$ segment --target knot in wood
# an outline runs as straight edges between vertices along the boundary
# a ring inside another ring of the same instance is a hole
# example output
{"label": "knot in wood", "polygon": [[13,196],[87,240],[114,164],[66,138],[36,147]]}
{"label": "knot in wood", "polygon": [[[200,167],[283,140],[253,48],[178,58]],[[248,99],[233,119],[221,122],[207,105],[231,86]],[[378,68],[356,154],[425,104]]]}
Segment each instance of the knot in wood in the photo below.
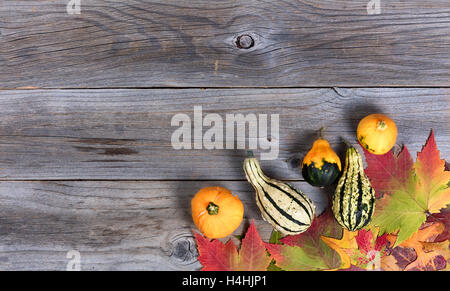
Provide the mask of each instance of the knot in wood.
{"label": "knot in wood", "polygon": [[255,43],[253,38],[249,35],[248,34],[244,34],[237,37],[236,42],[236,46],[240,49],[248,49],[254,46]]}
{"label": "knot in wood", "polygon": [[188,265],[196,262],[198,255],[196,244],[192,235],[188,233],[180,233],[171,237],[167,245],[167,249],[164,250],[169,257],[178,264],[183,265]]}
{"label": "knot in wood", "polygon": [[301,159],[297,157],[291,157],[286,160],[286,161],[289,167],[293,169],[299,169],[297,168],[301,167],[301,165],[302,159]]}

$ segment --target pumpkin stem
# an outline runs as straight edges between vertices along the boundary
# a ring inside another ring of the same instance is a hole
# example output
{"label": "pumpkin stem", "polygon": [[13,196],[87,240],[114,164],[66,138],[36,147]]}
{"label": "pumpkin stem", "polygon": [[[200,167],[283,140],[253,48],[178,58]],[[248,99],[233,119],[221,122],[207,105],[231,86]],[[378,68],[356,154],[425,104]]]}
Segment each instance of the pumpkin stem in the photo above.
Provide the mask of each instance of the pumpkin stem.
{"label": "pumpkin stem", "polygon": [[209,215],[217,215],[219,211],[219,206],[215,204],[212,202],[210,202],[206,208],[206,211],[207,209]]}
{"label": "pumpkin stem", "polygon": [[323,139],[323,133],[326,129],[326,127],[321,127],[319,130],[318,135],[319,133],[319,138],[322,139]]}
{"label": "pumpkin stem", "polygon": [[377,129],[380,130],[385,130],[387,127],[387,125],[384,120],[381,120],[377,122]]}
{"label": "pumpkin stem", "polygon": [[253,158],[254,156],[253,151],[249,150],[248,149],[247,154],[248,158]]}

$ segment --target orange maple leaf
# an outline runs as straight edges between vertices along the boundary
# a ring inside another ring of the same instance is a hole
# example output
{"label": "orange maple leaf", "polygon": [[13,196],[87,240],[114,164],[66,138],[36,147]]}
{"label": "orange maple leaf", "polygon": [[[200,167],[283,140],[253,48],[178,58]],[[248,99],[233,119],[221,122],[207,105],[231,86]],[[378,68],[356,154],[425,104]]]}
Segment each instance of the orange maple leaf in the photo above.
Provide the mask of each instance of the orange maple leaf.
{"label": "orange maple leaf", "polygon": [[[433,243],[433,239],[443,232],[445,227],[441,222],[435,222],[420,229],[416,232],[408,239],[399,244],[394,250],[398,248],[413,248],[416,254],[416,259],[406,265],[404,269],[405,271],[410,270],[437,270],[436,260],[440,257],[447,258],[449,253],[448,248],[449,242]],[[392,246],[395,242],[397,240],[398,236],[394,234],[388,234],[387,239]],[[397,260],[391,260],[391,267],[393,263],[398,264]],[[395,266],[391,268],[395,270]],[[393,257],[392,255],[388,257]]]}
{"label": "orange maple leaf", "polygon": [[429,213],[437,213],[449,203],[450,199],[450,189],[449,185],[450,179],[450,171],[445,171],[445,160],[440,159],[440,153],[435,142],[433,130],[428,140],[422,151],[417,154],[417,160],[415,166],[416,173],[418,178],[418,183],[416,183],[417,189],[417,193],[422,195],[415,196],[419,199],[426,205]]}
{"label": "orange maple leaf", "polygon": [[341,239],[337,239],[323,236],[320,237],[324,242],[338,253],[341,259],[341,265],[338,269],[346,269],[351,267],[351,252],[358,248],[355,238],[358,232],[351,232],[345,229],[344,228],[343,234]]}

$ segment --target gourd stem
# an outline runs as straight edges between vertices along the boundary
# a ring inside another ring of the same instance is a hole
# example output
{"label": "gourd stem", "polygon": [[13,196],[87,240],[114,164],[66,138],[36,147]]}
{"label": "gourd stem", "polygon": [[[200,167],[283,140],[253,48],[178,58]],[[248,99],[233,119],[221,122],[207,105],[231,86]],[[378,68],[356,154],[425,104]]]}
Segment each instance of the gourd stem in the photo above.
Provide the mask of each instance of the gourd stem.
{"label": "gourd stem", "polygon": [[319,130],[318,134],[320,139],[323,139],[323,134],[326,129],[326,127],[321,127]]}
{"label": "gourd stem", "polygon": [[206,211],[207,209],[209,215],[217,215],[219,211],[219,206],[215,204],[212,202],[210,202],[206,208]]}
{"label": "gourd stem", "polygon": [[348,148],[353,147],[350,142],[346,139],[342,137],[343,142],[348,146],[346,147],[350,147]]}
{"label": "gourd stem", "polygon": [[388,125],[384,122],[386,121],[381,120],[379,121],[378,121],[377,125],[377,129],[381,130],[385,130],[387,126]]}
{"label": "gourd stem", "polygon": [[248,158],[253,158],[254,156],[253,151],[249,150],[248,149],[247,154]]}

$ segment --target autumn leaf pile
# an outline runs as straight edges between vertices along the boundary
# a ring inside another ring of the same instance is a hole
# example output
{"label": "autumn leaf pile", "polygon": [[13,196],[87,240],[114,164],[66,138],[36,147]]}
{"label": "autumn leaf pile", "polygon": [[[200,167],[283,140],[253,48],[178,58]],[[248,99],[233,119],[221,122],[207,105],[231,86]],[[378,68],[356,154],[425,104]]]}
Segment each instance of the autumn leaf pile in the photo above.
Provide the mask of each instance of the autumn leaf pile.
{"label": "autumn leaf pile", "polygon": [[339,226],[329,209],[314,219],[310,228],[302,234],[283,237],[275,231],[268,243],[262,242],[253,221],[242,240],[239,252],[231,239],[225,244],[218,240],[209,240],[194,231],[199,253],[199,260],[205,270],[425,270],[450,270],[450,224],[450,173],[439,154],[432,131],[425,145],[414,161],[405,145],[399,154],[391,152],[384,155],[374,155],[364,151],[368,167],[364,170],[377,194],[376,208],[373,219],[369,227],[355,232],[351,232]]}

